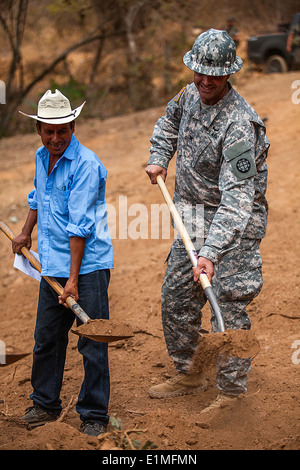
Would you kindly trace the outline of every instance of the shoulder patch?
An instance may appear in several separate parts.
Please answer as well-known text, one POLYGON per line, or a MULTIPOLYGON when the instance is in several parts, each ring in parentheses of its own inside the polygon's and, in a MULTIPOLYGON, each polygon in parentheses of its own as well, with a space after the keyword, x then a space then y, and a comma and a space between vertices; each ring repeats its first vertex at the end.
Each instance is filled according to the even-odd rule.
POLYGON ((245 141, 241 141, 233 145, 227 149, 224 153, 225 158, 231 165, 232 171, 239 181, 245 179, 255 176, 257 173, 256 165, 253 157, 251 154, 251 145, 245 141))
POLYGON ((182 94, 186 88, 187 87, 183 87, 178 94, 174 97, 174 101, 177 102, 178 102, 182 94))
POLYGON ((251 149, 251 145, 247 142, 245 141, 241 141, 232 145, 224 151, 224 155, 227 161, 229 161, 238 156, 246 152, 251 149))

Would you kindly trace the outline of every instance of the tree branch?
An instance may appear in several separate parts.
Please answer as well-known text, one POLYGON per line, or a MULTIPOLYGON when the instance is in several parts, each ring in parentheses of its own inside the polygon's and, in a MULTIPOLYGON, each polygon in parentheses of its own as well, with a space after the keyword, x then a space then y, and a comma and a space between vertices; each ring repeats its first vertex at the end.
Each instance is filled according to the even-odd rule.
MULTIPOLYGON (((50 65, 49 65, 36 77, 22 90, 16 94, 16 99, 12 102, 11 98, 8 102, 13 104, 10 106, 9 111, 6 107, 5 115, 2 115, 2 121, 0 121, 0 137, 5 134, 6 129, 11 117, 16 111, 18 107, 22 102, 24 98, 38 82, 42 80, 46 76, 62 61, 72 52, 77 49, 94 41, 99 40, 103 40, 108 37, 119 36, 125 34, 125 32, 121 30, 120 31, 108 34, 94 34, 99 30, 98 26, 94 31, 84 38, 66 49, 54 59, 50 65)), ((7 92, 7 96, 9 95, 7 92)))

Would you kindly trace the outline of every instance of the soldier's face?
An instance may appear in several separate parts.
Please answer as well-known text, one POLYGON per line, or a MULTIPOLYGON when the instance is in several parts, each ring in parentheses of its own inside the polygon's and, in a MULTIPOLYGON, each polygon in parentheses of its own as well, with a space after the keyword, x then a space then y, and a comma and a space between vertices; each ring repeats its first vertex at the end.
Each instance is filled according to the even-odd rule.
POLYGON ((224 76, 210 76, 201 74, 194 72, 194 82, 199 92, 201 97, 201 101, 205 104, 212 105, 216 104, 219 100, 225 96, 229 89, 227 81, 230 75, 224 76))

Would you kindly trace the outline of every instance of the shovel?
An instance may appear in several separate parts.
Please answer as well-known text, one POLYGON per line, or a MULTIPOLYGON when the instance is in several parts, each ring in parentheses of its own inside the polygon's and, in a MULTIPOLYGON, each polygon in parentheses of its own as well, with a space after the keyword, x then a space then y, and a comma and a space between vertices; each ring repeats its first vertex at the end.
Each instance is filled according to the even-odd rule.
MULTIPOLYGON (((172 200, 165 184, 161 176, 159 174, 157 177, 157 182, 159 186, 163 196, 167 204, 175 225, 180 235, 188 254, 191 261, 194 267, 197 267, 197 262, 198 258, 197 253, 187 231, 177 210, 172 200)), ((225 331, 224 323, 220 309, 216 298, 211 285, 207 276, 203 271, 200 275, 199 281, 203 289, 210 304, 210 306, 215 315, 217 321, 219 333, 225 331)))
MULTIPOLYGON (((88 338, 95 341, 107 343, 131 337, 134 335, 130 327, 125 324, 119 324, 110 320, 102 319, 92 320, 74 299, 70 296, 65 300, 68 306, 82 322, 83 324, 76 328, 71 329, 71 332, 79 336, 88 338)), ((41 273, 42 268, 40 263, 32 253, 26 247, 22 247, 21 252, 29 261, 36 270, 41 273)), ((43 276, 44 278, 59 296, 63 294, 63 288, 54 277, 43 276)), ((15 239, 15 235, 7 225, 0 221, 0 228, 5 235, 11 240, 15 239)))
MULTIPOLYGON (((216 317, 218 326, 218 331, 212 334, 207 334, 203 335, 195 352, 190 372, 200 372, 207 367, 210 367, 220 353, 226 356, 230 355, 242 358, 254 358, 261 348, 255 334, 248 330, 237 330, 229 329, 225 330, 223 318, 219 306, 212 288, 206 274, 203 272, 200 276, 199 281, 208 299, 210 306, 216 317)), ((180 234, 193 266, 197 267, 197 254, 192 242, 177 210, 169 194, 165 184, 161 176, 159 174, 157 181, 172 216, 175 225, 180 234)))

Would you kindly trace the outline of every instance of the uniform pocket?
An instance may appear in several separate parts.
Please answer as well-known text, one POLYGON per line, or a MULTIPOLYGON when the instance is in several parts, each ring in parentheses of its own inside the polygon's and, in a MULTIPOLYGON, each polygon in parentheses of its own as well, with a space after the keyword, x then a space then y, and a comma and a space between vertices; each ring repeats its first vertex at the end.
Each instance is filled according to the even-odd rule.
POLYGON ((195 166, 200 158, 211 142, 207 137, 203 137, 199 143, 198 138, 196 143, 195 141, 192 148, 193 155, 193 158, 192 165, 195 166))
POLYGON ((193 147, 193 160, 192 165, 196 172, 209 179, 213 180, 217 180, 219 176, 220 164, 220 159, 212 144, 210 139, 206 137, 202 141, 200 145, 193 147))
POLYGON ((218 298, 220 302, 237 301, 250 301, 258 295, 263 285, 262 272, 262 261, 259 246, 261 240, 249 239, 242 239, 239 247, 226 254, 220 262, 215 265, 215 276, 213 280, 218 298))
POLYGON ((263 284, 262 272, 261 267, 243 272, 236 273, 225 278, 219 280, 217 289, 218 299, 220 302, 237 301, 251 301, 258 295, 262 288, 263 284))
POLYGON ((67 189, 65 185, 61 188, 55 188, 54 196, 55 206, 55 210, 56 210, 61 213, 64 213, 68 211, 68 202, 70 193, 70 189, 67 189))
POLYGON ((237 247, 226 254, 225 255, 220 262, 215 264, 215 274, 219 279, 240 273, 246 272, 258 268, 262 267, 262 260, 260 252, 260 240, 254 239, 242 239, 238 247, 237 247))

